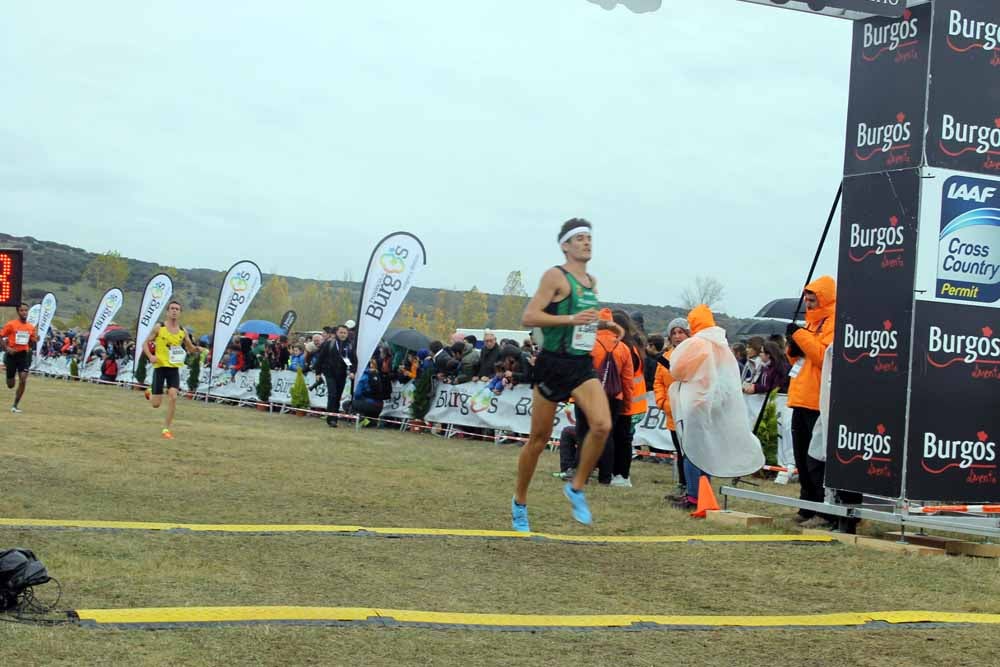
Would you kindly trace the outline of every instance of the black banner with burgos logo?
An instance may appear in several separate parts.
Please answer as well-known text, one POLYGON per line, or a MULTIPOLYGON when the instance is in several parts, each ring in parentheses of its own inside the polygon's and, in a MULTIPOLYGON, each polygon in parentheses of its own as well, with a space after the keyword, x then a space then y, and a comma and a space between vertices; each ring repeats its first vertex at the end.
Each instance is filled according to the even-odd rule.
POLYGON ((826 484, 831 487, 889 497, 901 496, 908 369, 909 362, 920 180, 917 169, 845 178, 841 231, 836 325, 827 448, 826 484))
POLYGON ((1000 434, 1000 405, 997 398, 1000 387, 1000 316, 995 309, 939 302, 917 302, 914 332, 914 361, 912 370, 906 490, 907 497, 916 500, 952 501, 983 503, 1000 501, 1000 475, 996 440, 1000 434))
POLYGON ((1000 175, 1000 3, 995 0, 934 0, 934 19, 932 31, 931 85, 928 106, 927 159, 929 165, 960 171, 1000 175))
POLYGON ((854 22, 854 32, 844 174, 853 175, 918 167, 922 160, 925 99, 931 20, 930 4, 905 10, 900 18, 875 18, 854 22))

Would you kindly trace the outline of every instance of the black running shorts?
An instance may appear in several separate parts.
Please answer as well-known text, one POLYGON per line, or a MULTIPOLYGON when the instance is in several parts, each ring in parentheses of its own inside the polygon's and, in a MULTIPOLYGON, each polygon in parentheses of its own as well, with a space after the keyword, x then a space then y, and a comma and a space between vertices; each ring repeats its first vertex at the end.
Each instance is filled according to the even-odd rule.
POLYGON ((593 358, 589 355, 564 355, 543 351, 537 357, 534 369, 535 384, 542 396, 547 400, 558 403, 568 401, 573 391, 587 381, 598 378, 593 366, 593 358))
POLYGON ((160 367, 153 370, 151 394, 156 395, 163 395, 164 383, 169 388, 180 390, 180 375, 179 368, 173 367, 160 367))
POLYGON ((4 361, 6 372, 6 376, 7 380, 13 380, 18 373, 27 373, 30 367, 31 355, 30 351, 22 351, 20 352, 9 352, 5 354, 4 361))

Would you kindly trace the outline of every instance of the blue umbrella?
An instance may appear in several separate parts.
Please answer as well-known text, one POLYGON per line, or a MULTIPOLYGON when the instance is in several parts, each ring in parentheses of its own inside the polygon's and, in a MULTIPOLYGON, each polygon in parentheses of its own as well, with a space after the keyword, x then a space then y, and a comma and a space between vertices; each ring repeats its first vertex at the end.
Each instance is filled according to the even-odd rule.
POLYGON ((269 321, 259 320, 249 320, 244 322, 239 326, 237 331, 242 334, 249 333, 254 333, 262 335, 282 335, 286 333, 279 325, 269 321))

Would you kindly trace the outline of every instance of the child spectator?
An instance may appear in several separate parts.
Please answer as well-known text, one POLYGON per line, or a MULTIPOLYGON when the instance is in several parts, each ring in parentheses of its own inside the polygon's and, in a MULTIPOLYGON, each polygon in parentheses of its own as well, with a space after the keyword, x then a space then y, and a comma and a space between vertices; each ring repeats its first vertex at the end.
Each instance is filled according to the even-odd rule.
POLYGON ((231 380, 234 380, 236 373, 244 369, 245 363, 241 347, 242 346, 234 344, 229 346, 228 359, 228 369, 230 374, 231 380))
POLYGON ((502 362, 497 362, 494 367, 495 375, 490 381, 487 388, 496 395, 500 395, 510 384, 510 380, 506 376, 507 370, 506 365, 502 362))
POLYGON ((305 352, 303 346, 297 343, 291 346, 291 355, 289 358, 289 370, 294 372, 301 369, 305 372, 305 352))

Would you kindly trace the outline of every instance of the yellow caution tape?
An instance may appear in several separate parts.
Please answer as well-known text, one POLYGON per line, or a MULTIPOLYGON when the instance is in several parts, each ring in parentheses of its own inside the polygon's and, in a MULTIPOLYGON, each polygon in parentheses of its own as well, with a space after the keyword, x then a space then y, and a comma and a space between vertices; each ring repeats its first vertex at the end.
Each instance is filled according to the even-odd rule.
POLYGON ((544 533, 524 533, 512 531, 392 527, 368 527, 348 525, 272 524, 208 524, 122 521, 26 519, 0 518, 0 526, 27 528, 33 527, 160 531, 183 530, 196 532, 251 533, 366 533, 387 536, 508 538, 520 539, 533 538, 561 542, 642 544, 700 542, 719 542, 770 543, 791 542, 832 543, 834 538, 824 535, 781 535, 723 534, 657 536, 653 535, 623 536, 568 535, 544 533))
POLYGON ((701 615, 547 615, 523 614, 457 613, 394 609, 278 606, 274 607, 177 607, 122 609, 82 609, 75 612, 81 621, 107 625, 187 623, 192 624, 242 622, 328 622, 389 621, 450 626, 454 625, 473 626, 548 628, 561 627, 611 628, 636 625, 722 627, 750 628, 755 627, 831 627, 860 626, 874 622, 894 624, 921 623, 956 624, 1000 624, 1000 614, 960 613, 925 611, 892 611, 803 615, 723 616, 701 615))

